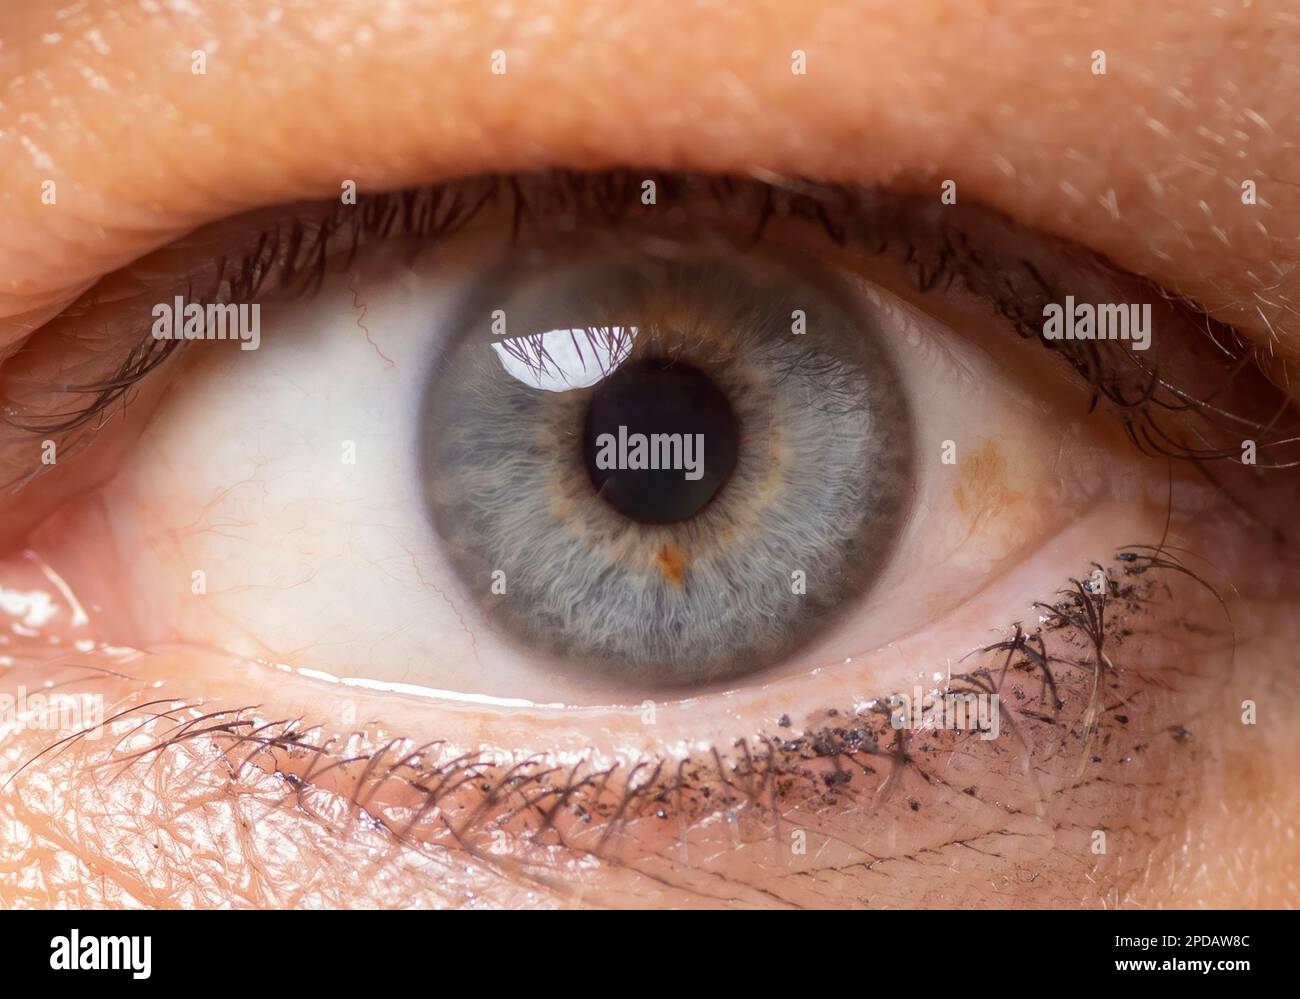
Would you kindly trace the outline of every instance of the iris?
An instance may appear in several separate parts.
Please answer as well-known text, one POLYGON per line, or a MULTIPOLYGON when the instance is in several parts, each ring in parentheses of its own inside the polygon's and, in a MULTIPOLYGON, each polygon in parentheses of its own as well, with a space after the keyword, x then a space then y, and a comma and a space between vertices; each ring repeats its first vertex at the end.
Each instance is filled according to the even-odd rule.
POLYGON ((783 255, 661 240, 598 254, 518 254, 524 263, 485 278, 429 376, 418 443, 430 523, 463 585, 501 635, 568 668, 648 687, 697 685, 773 666, 811 642, 859 600, 885 568, 909 509, 913 462, 912 419, 875 315, 832 274, 783 255), (491 316, 505 317, 506 337, 492 333, 491 316))

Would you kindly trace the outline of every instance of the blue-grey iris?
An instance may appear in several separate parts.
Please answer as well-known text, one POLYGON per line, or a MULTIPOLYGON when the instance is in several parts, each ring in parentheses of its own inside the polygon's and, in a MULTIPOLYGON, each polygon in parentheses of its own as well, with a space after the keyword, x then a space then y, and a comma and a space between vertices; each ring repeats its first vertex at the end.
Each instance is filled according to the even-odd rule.
POLYGON ((650 250, 597 254, 561 262, 533 257, 487 280, 465 305, 462 322, 430 374, 419 441, 430 520, 464 586, 503 637, 574 670, 596 671, 647 687, 701 684, 774 665, 809 643, 858 602, 887 564, 911 496, 912 448, 908 407, 871 311, 824 271, 769 254, 658 243, 650 250))

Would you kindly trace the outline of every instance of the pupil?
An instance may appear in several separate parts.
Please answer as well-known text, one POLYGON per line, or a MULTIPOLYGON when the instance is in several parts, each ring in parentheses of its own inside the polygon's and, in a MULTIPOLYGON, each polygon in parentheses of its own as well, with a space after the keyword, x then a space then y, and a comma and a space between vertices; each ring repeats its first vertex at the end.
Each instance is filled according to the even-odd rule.
POLYGON ((735 468, 739 444, 739 427, 731 405, 715 382, 695 367, 684 363, 649 360, 628 363, 618 368, 594 390, 586 415, 583 436, 584 459, 591 482, 599 495, 626 518, 647 523, 670 523, 694 517, 721 489, 735 468))

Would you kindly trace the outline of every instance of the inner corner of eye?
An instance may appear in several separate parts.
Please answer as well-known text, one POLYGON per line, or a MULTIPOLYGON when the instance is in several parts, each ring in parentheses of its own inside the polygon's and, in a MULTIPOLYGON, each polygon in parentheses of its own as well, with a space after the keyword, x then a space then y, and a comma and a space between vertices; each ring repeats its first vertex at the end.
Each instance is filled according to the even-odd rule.
POLYGON ((699 685, 768 669, 810 645, 863 597, 886 568, 910 508, 914 462, 911 407, 870 313, 821 273, 776 257, 738 259, 706 249, 659 256, 627 255, 503 277, 467 301, 427 379, 420 428, 421 483, 429 521, 461 585, 497 632, 532 656, 543 655, 571 672, 651 688, 699 685))

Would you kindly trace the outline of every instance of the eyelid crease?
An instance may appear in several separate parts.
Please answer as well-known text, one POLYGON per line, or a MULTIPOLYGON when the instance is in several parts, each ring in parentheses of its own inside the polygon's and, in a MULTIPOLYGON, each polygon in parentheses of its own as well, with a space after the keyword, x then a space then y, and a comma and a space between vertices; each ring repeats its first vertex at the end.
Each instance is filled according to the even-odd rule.
MULTIPOLYGON (((987 210, 943 206, 871 187, 620 170, 602 174, 555 171, 525 175, 486 175, 415 189, 358 196, 355 206, 336 201, 299 206, 259 230, 242 251, 218 259, 209 288, 196 295, 192 284, 185 298, 199 304, 251 303, 266 291, 288 301, 318 291, 331 265, 346 269, 366 242, 413 236, 419 249, 447 240, 492 206, 508 212, 512 246, 528 232, 581 224, 634 225, 640 219, 686 214, 681 205, 703 204, 758 242, 775 219, 791 218, 814 225, 837 247, 853 245, 875 255, 895 254, 919 295, 960 284, 985 301, 1024 338, 1037 340, 1057 353, 1091 389, 1094 408, 1103 398, 1120 419, 1132 443, 1143 453, 1200 462, 1240 456, 1243 435, 1257 440, 1259 467, 1287 467, 1300 463, 1300 431, 1289 399, 1273 391, 1274 409, 1241 417, 1219 401, 1238 378, 1256 373, 1250 346, 1235 330, 1148 282, 1128 279, 1170 303, 1187 327, 1201 332, 1209 355, 1223 366, 1223 383, 1194 390, 1170 380, 1119 341, 1048 341, 1042 337, 1042 305, 1065 300, 1042 269, 1018 249, 1025 241, 1059 255, 1079 256, 1101 272, 1110 268, 1090 253, 1028 230, 987 210), (646 183, 655 184, 657 209, 641 205, 646 183), (1193 414, 1202 424, 1187 429, 1167 425, 1193 414), (998 239, 1014 240, 1011 253, 990 247, 998 239)), ((81 397, 82 403, 41 414, 6 413, 5 422, 23 433, 58 439, 61 446, 77 431, 100 428, 114 404, 130 401, 133 388, 161 367, 183 342, 144 335, 108 377, 87 383, 50 385, 50 392, 81 397)), ((22 485, 45 469, 18 468, 9 483, 22 485)), ((96 294, 94 289, 67 311, 85 310, 96 294)))

